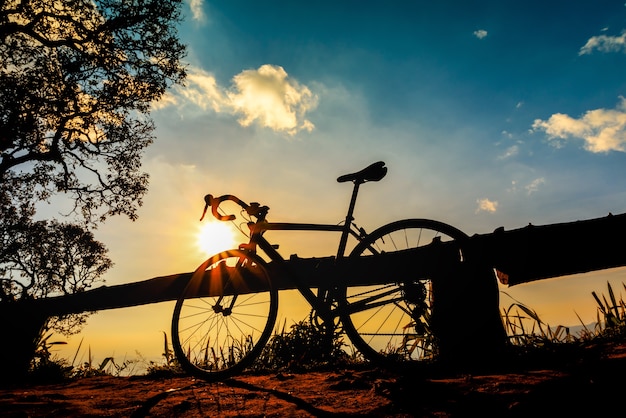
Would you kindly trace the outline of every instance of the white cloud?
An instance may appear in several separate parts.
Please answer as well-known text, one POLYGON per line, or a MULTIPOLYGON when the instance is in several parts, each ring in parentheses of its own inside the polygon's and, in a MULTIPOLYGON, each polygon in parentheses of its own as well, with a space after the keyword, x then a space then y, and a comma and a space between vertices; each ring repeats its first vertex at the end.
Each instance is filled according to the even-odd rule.
POLYGON ((309 131, 313 130, 313 124, 309 121, 300 117, 317 106, 317 97, 305 86, 301 86, 297 81, 288 79, 288 75, 281 66, 263 65, 257 70, 248 70, 244 71, 233 78, 234 88, 227 92, 230 104, 235 111, 243 116, 238 120, 244 126, 248 126, 255 121, 263 126, 293 134, 302 129, 309 131))
POLYGON ((478 206, 476 210, 476 213, 483 212, 494 213, 497 211, 498 203, 497 201, 492 201, 487 198, 483 198, 481 199, 477 199, 477 202, 478 206))
POLYGON ((517 145, 513 145, 508 148, 507 149, 502 155, 498 156, 498 159, 501 160, 507 159, 515 156, 519 154, 519 146, 517 145))
POLYGON ((205 111, 210 108, 216 112, 221 112, 227 101, 223 89, 218 86, 214 76, 201 69, 192 68, 188 72, 185 87, 175 86, 172 90, 167 92, 159 102, 153 103, 153 108, 157 110, 172 106, 182 107, 183 105, 193 104, 205 111))
POLYGON ((202 22, 205 21, 206 17, 203 7, 204 3, 204 0, 188 0, 189 7, 192 13, 192 16, 193 20, 202 22))
POLYGON ((619 52, 621 51, 626 52, 626 30, 619 36, 610 36, 604 35, 594 36, 589 39, 584 46, 580 48, 579 55, 591 54, 594 49, 603 52, 619 52))
POLYGON ((620 101, 615 109, 597 109, 588 111, 578 119, 565 114, 558 113, 554 114, 547 120, 536 119, 532 125, 533 131, 543 130, 550 140, 555 140, 553 144, 557 146, 563 146, 562 141, 571 138, 580 138, 584 140, 584 148, 593 153, 607 153, 611 151, 617 151, 626 152, 626 101, 625 97, 620 97, 620 101))
POLYGON ((171 106, 175 106, 178 102, 176 98, 172 94, 166 93, 160 100, 156 102, 152 102, 152 109, 154 110, 158 110, 171 106))
POLYGON ((528 195, 529 195, 537 191, 542 184, 545 184, 545 179, 542 177, 534 180, 524 188, 526 189, 528 195))
POLYGON ((292 79, 282 67, 266 64, 255 70, 246 70, 233 77, 231 86, 227 88, 220 87, 213 75, 201 69, 189 69, 185 88, 177 86, 160 102, 155 104, 156 109, 174 105, 181 107, 192 104, 205 111, 209 109, 218 113, 228 113, 239 116, 238 122, 243 126, 249 126, 254 123, 273 130, 293 135, 302 130, 311 132, 315 125, 305 117, 307 113, 317 107, 318 99, 308 87, 299 84, 296 80, 292 79))
POLYGON ((486 37, 488 34, 489 33, 485 30, 481 29, 473 32, 474 36, 478 38, 478 39, 482 39, 486 37))

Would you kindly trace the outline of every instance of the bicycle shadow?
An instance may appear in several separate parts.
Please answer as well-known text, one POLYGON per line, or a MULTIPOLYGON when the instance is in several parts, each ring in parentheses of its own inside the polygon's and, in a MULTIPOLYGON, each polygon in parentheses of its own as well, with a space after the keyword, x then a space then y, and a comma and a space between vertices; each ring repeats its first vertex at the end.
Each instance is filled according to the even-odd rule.
POLYGON ((342 413, 336 413, 318 408, 303 399, 282 391, 275 389, 267 388, 255 385, 233 378, 222 381, 222 383, 227 386, 248 390, 254 392, 261 392, 266 393, 286 402, 292 403, 298 408, 317 417, 334 417, 349 416, 348 414, 342 413))

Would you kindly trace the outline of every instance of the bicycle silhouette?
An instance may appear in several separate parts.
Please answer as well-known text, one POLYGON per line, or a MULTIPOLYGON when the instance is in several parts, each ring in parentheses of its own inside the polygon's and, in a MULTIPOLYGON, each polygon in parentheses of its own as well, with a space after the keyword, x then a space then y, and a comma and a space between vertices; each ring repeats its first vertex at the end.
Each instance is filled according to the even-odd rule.
MULTIPOLYGON (((207 380, 220 380, 240 373, 258 357, 271 336, 277 315, 279 287, 297 289, 311 306, 315 323, 330 329, 341 327, 356 349, 368 360, 380 364, 402 361, 422 361, 436 356, 436 342, 430 327, 432 300, 431 278, 422 275, 410 264, 397 276, 380 275, 357 280, 345 276, 331 283, 321 278, 313 286, 292 266, 294 261, 310 261, 307 268, 314 269, 318 262, 336 263, 357 257, 377 256, 447 241, 463 242, 469 237, 460 230, 444 223, 427 219, 405 219, 390 223, 368 233, 354 223, 353 215, 360 184, 382 180, 388 171, 383 162, 377 162, 360 171, 338 177, 337 182, 353 182, 353 192, 344 222, 337 224, 281 223, 267 222, 268 207, 255 202, 248 204, 233 195, 216 196, 206 195, 203 219, 209 206, 216 219, 232 222, 236 216, 220 214, 220 203, 230 200, 239 205, 249 228, 249 241, 232 250, 224 251, 212 256, 198 267, 175 305, 172 322, 172 338, 174 351, 180 364, 187 372, 207 380), (285 259, 278 251, 278 246, 265 239, 265 233, 272 230, 295 231, 323 231, 341 233, 336 255, 325 260, 313 259, 285 259), (355 240, 355 245, 346 257, 348 240, 355 240)), ((459 243, 458 261, 462 261, 463 251, 459 243)))

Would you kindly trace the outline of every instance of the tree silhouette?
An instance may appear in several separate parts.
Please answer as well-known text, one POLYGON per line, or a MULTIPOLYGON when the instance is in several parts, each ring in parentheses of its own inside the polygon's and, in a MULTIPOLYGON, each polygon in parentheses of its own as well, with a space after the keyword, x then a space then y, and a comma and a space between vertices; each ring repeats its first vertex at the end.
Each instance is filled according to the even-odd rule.
MULTIPOLYGON (((134 220, 148 186, 148 175, 141 171, 141 158, 145 149, 153 140, 153 123, 150 117, 151 104, 159 99, 170 85, 184 81, 185 71, 181 61, 186 51, 177 36, 181 0, 0 0, 0 246, 0 302, 7 303, 23 298, 39 298, 54 295, 81 292, 101 280, 101 276, 111 265, 104 246, 95 240, 90 230, 111 215, 125 215, 134 220), (70 222, 44 221, 37 217, 40 204, 56 196, 65 198, 71 203, 67 215, 70 222)), ((57 324, 59 330, 70 332, 74 330, 71 324, 57 324)))

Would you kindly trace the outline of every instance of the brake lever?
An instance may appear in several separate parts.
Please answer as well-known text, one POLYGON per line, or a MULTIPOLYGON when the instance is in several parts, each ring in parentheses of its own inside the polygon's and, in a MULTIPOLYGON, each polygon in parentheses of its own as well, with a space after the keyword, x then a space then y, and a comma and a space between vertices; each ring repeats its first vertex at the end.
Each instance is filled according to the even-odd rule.
POLYGON ((205 216, 209 206, 211 205, 211 201, 213 200, 213 196, 210 194, 208 194, 204 196, 205 204, 200 221, 202 221, 203 220, 205 216))

